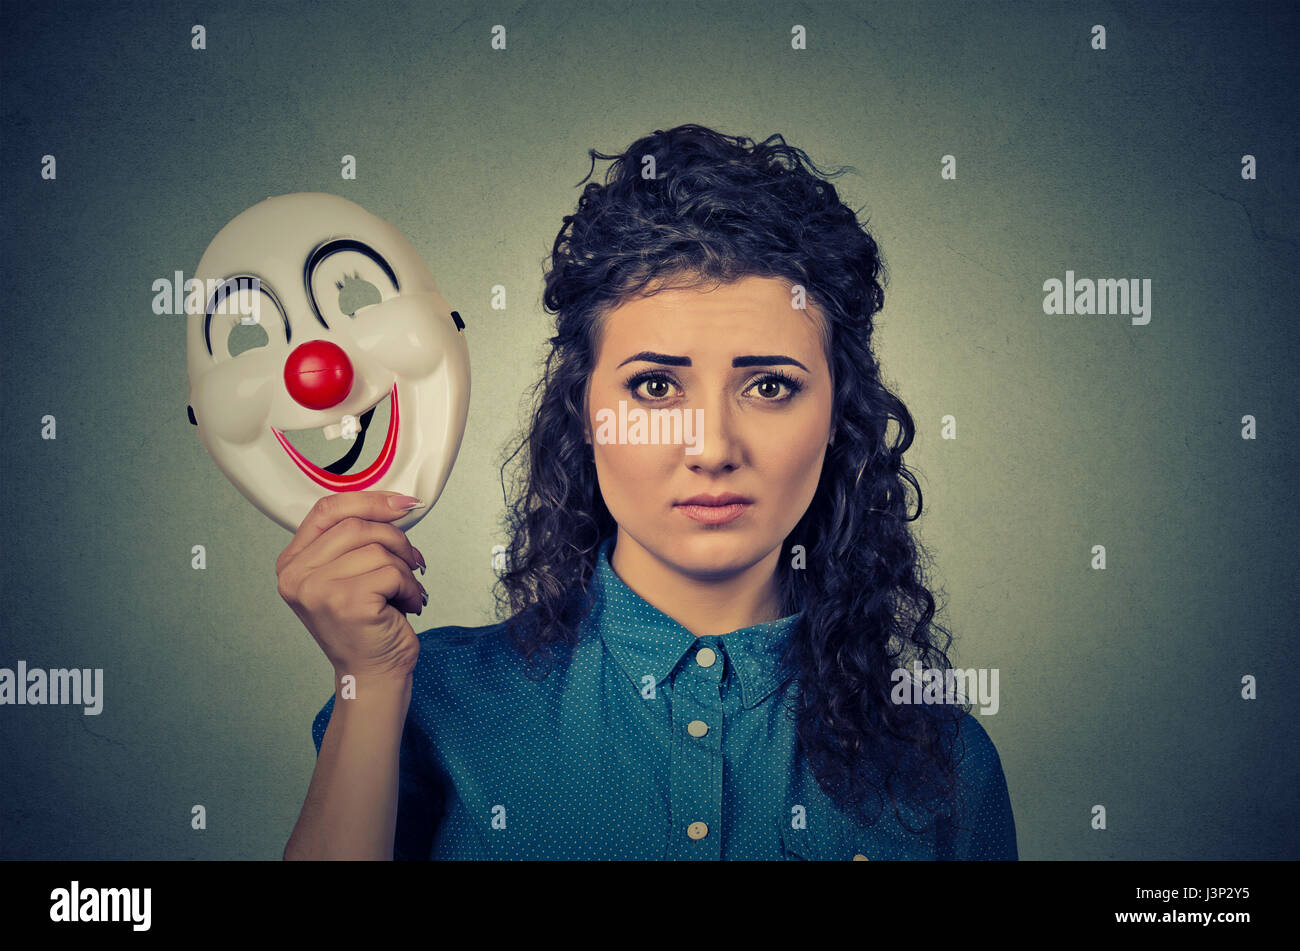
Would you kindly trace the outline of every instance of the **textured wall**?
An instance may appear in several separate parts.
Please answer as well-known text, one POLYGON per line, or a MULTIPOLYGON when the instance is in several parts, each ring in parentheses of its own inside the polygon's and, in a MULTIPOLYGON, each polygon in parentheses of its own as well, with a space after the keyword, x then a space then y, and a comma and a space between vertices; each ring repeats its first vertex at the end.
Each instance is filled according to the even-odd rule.
POLYGON ((429 559, 432 602, 417 628, 491 621, 491 546, 501 540, 497 469, 549 331, 540 303, 542 262, 590 164, 585 150, 620 151, 641 134, 689 121, 760 138, 778 131, 822 165, 856 167, 836 183, 880 241, 892 275, 876 344, 887 374, 919 424, 909 459, 924 484, 923 539, 933 552, 960 665, 1000 669, 1000 710, 982 721, 1001 752, 1025 859, 1296 858, 1297 727, 1285 699, 1296 657, 1296 372, 1296 10, 1288 4, 862 4, 526 3, 517 8, 333 2, 296 8, 249 3, 142 11, 121 3, 10 12, 3 39, 3 260, 8 286, 1 352, 5 438, 0 442, 5 510, 0 666, 103 668, 105 698, 98 717, 69 706, 0 706, 0 858, 279 858, 314 766, 310 721, 332 691, 330 666, 277 593, 274 560, 289 539, 222 478, 187 421, 184 318, 152 313, 153 281, 193 269, 208 241, 237 212, 274 193, 328 190, 352 199, 407 233, 466 322, 475 379, 467 435, 442 502, 410 535, 429 559), (1151 280, 1150 318, 1044 314, 1044 281, 1076 276, 1151 280), (491 286, 508 288, 508 310, 489 308, 491 286), (358 156, 357 179, 340 178, 342 155, 358 156), (489 48, 495 23, 508 28, 507 50, 489 48), (193 804, 207 807, 207 830, 190 829, 193 804), (807 27, 807 50, 791 49, 792 25, 807 27), (1107 807, 1107 830, 1089 827, 1094 804, 1107 807), (207 569, 191 568, 192 545, 207 546, 207 569), (1258 678, 1258 700, 1241 698, 1243 676, 1258 678), (191 49, 193 23, 206 26, 206 50, 191 49), (1092 25, 1106 26, 1106 49, 1092 49, 1092 25), (1242 178, 1242 156, 1256 156, 1257 179, 1242 178), (57 178, 41 177, 44 155, 57 157, 57 178), (1105 545, 1106 570, 1093 568, 1092 546, 1105 545), (45 415, 57 419, 57 439, 42 438, 45 415), (942 177, 944 155, 956 157, 956 179, 942 177))

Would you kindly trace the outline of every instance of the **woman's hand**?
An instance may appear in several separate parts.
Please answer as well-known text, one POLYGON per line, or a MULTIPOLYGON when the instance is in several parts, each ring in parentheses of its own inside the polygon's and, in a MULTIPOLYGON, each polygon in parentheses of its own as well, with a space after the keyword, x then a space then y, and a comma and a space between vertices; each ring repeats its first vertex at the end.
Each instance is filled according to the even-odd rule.
POLYGON ((419 654, 419 641, 404 612, 421 613, 428 594, 414 576, 413 569, 426 567, 422 556, 409 542, 404 531, 389 523, 405 512, 395 507, 404 497, 396 493, 371 491, 330 494, 317 502, 277 560, 278 592, 308 629, 339 675, 352 674, 359 679, 371 677, 404 677, 413 671, 419 654))

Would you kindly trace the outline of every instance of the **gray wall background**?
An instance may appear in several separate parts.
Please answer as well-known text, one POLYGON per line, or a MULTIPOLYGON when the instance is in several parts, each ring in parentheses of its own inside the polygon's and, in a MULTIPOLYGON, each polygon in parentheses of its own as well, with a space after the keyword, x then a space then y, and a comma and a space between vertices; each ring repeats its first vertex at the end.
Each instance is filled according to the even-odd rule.
POLYGON ((224 480, 187 422, 184 318, 152 314, 153 280, 194 269, 210 238, 234 215, 270 194, 329 190, 353 199, 407 233, 468 325, 474 383, 467 438, 441 503, 411 534, 430 562, 431 603, 416 628, 492 621, 490 546, 502 540, 497 467, 551 331, 540 303, 542 262, 590 164, 585 150, 621 151, 638 136, 687 121, 760 138, 778 131, 822 165, 858 168, 836 182, 881 243, 892 276, 876 342, 887 374, 921 429, 909 459, 925 489, 921 536, 933 554, 960 665, 1000 668, 1001 711, 982 720, 1003 757, 1024 859, 1296 859, 1297 725, 1287 698, 1297 657, 1296 9, 1288 3, 896 3, 553 3, 483 4, 372 3, 29 6, 6 3, 2 69, 4 270, 2 467, 5 520, 0 666, 104 667, 106 699, 98 718, 71 707, 0 706, 0 857, 26 859, 279 858, 314 768, 310 721, 332 691, 329 664, 276 591, 275 558, 290 539, 224 480), (1077 276, 1152 279, 1152 321, 1042 314, 1043 280, 1077 276), (508 311, 488 308, 491 285, 508 287, 508 311), (358 156, 358 180, 340 179, 339 157, 358 156), (1241 155, 1258 157, 1258 181, 1240 179, 1241 155), (940 156, 957 156, 958 180, 940 180, 940 156), (1107 571, 1089 569, 1091 545, 1107 546, 1107 571), (1244 674, 1259 678, 1259 700, 1239 698, 1244 674), (207 806, 208 829, 190 830, 192 804, 207 806), (507 26, 508 51, 490 50, 490 29, 507 26), (957 416, 958 440, 939 439, 941 417, 957 416), (1109 829, 1091 830, 1089 809, 1106 805, 1109 829), (189 48, 193 23, 207 27, 207 51, 189 48), (808 50, 790 50, 792 25, 807 27, 808 50), (190 568, 191 545, 207 546, 207 570, 190 568), (57 156, 58 180, 40 179, 44 154, 57 156), (1107 27, 1107 50, 1088 48, 1096 23, 1107 27), (40 438, 43 415, 57 417, 57 440, 40 438), (1258 439, 1240 438, 1244 414, 1258 419, 1258 439))

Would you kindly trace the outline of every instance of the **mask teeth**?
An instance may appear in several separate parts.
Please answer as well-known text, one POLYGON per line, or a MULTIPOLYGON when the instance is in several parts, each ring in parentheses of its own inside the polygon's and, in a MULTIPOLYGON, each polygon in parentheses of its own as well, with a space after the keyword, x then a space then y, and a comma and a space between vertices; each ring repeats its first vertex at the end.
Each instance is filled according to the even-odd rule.
POLYGON ((359 417, 345 416, 339 422, 326 425, 321 429, 326 440, 334 440, 342 437, 349 441, 353 441, 360 430, 359 417), (344 436, 344 425, 351 420, 351 435, 344 436))

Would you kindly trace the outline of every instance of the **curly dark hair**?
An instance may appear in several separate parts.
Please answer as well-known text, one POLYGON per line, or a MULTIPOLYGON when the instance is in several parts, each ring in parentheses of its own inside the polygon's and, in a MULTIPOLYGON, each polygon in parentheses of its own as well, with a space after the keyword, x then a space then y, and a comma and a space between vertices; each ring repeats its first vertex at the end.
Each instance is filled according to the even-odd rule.
POLYGON ((925 668, 949 670, 950 633, 938 624, 922 564, 929 560, 907 524, 921 515, 921 488, 902 460, 916 433, 908 409, 883 383, 871 346, 873 317, 883 306, 884 263, 877 245, 829 182, 849 166, 828 175, 778 133, 759 144, 690 123, 640 138, 619 156, 590 151, 593 173, 596 159, 613 160, 602 185, 590 181, 556 237, 545 274, 544 307, 557 318, 542 376, 534 388, 531 424, 501 467, 504 494, 506 466, 527 449, 507 497, 505 563, 496 588, 497 613, 531 670, 545 660, 544 679, 562 648, 575 646, 600 543, 618 528, 603 500, 586 432, 586 396, 602 318, 630 296, 652 290, 732 282, 747 276, 774 277, 800 284, 821 314, 834 391, 833 432, 814 498, 783 546, 804 545, 806 570, 780 559, 777 581, 786 616, 802 611, 781 664, 797 680, 796 734, 817 780, 838 807, 874 824, 887 794, 902 825, 916 833, 898 809, 904 799, 933 814, 955 801, 956 773, 952 749, 962 705, 904 705, 891 702, 891 673, 918 660, 925 668), (916 513, 907 514, 907 484, 916 492, 916 513), (898 422, 897 439, 887 441, 889 419, 898 422))

